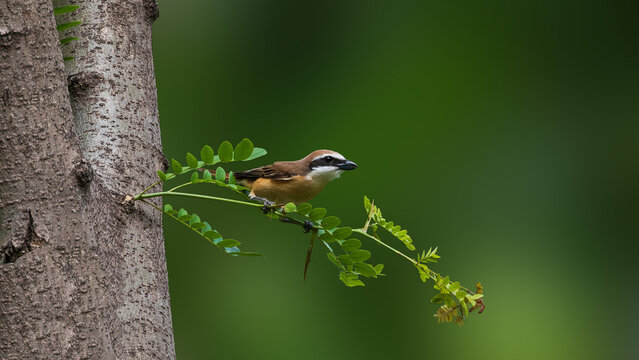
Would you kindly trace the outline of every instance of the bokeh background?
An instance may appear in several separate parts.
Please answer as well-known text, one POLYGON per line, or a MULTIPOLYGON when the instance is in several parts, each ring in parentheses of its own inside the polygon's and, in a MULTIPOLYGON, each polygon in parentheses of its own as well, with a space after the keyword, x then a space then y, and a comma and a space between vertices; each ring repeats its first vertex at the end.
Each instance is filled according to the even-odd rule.
MULTIPOLYGON (((637 8, 630 2, 567 1, 477 2, 394 1, 310 2, 292 1, 182 0, 160 2, 161 16, 154 26, 154 47, 164 154, 182 160, 187 151, 197 154, 204 143, 216 146, 226 138, 235 144, 245 136, 270 152, 267 157, 226 170, 240 170, 278 160, 295 160, 320 147, 337 150, 361 166, 330 185, 313 202, 355 227, 364 221, 362 195, 373 197, 386 216, 407 228, 419 249, 438 246, 443 259, 435 269, 469 286, 481 280, 485 288, 487 309, 481 316, 472 315, 463 327, 437 324, 432 315, 438 307, 428 302, 435 290, 421 283, 414 269, 402 259, 369 242, 363 245, 374 252, 374 262, 384 262, 387 277, 368 281, 364 288, 345 288, 321 246, 316 246, 306 283, 301 282, 308 237, 299 228, 270 221, 251 208, 212 202, 171 200, 172 204, 197 212, 227 237, 241 240, 244 250, 264 252, 265 258, 230 258, 170 219, 164 220, 175 337, 178 359, 639 359, 637 267, 639 156, 639 65, 637 8)), ((201 191, 224 195, 223 190, 203 187, 201 191)))

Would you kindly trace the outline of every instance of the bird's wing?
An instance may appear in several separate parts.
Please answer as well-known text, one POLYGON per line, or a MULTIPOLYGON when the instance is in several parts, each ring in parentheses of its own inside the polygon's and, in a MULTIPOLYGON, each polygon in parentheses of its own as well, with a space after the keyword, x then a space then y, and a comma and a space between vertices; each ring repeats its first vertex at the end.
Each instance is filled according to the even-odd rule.
POLYGON ((235 178, 239 180, 244 179, 250 179, 265 178, 277 180, 288 180, 296 175, 291 166, 290 166, 285 162, 277 162, 273 164, 249 170, 242 172, 235 173, 235 178))

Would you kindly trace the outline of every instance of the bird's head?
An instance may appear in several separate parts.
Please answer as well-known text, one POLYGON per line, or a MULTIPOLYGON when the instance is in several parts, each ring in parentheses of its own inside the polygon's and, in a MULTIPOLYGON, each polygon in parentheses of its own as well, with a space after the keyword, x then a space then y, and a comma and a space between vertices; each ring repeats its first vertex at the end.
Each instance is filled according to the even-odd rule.
POLYGON ((334 151, 328 150, 316 150, 301 160, 308 166, 307 177, 312 180, 317 180, 330 181, 339 177, 341 173, 347 170, 352 170, 357 168, 357 164, 347 159, 342 155, 334 151))

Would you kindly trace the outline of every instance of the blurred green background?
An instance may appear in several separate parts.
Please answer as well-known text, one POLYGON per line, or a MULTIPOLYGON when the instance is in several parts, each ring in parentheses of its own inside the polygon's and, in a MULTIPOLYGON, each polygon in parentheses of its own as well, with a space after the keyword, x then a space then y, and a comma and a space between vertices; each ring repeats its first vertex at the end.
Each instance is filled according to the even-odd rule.
MULTIPOLYGON (((264 252, 265 258, 229 258, 177 223, 164 221, 176 346, 178 359, 409 359, 639 359, 637 267, 639 155, 639 61, 636 10, 631 2, 466 2, 401 1, 390 2, 210 1, 185 0, 160 2, 161 16, 154 26, 154 48, 163 142, 166 156, 183 160, 187 151, 197 154, 204 143, 216 147, 225 138, 235 143, 247 136, 270 153, 267 157, 226 170, 239 170, 280 160, 295 160, 320 147, 337 150, 361 166, 331 184, 311 203, 341 217, 345 225, 363 224, 362 195, 373 196, 388 218, 408 229, 419 249, 438 246, 444 259, 434 268, 469 286, 481 280, 485 288, 487 309, 481 316, 471 315, 465 326, 438 325, 432 315, 438 307, 428 302, 435 290, 421 283, 413 267, 382 248, 366 241, 364 247, 374 251, 373 263, 384 262, 386 278, 368 280, 365 288, 345 288, 321 247, 316 246, 306 284, 301 283, 308 237, 297 227, 271 222, 251 208, 219 203, 171 200, 172 204, 197 212, 227 237, 241 240, 244 250, 264 252)), ((222 189, 204 188, 200 191, 225 195, 222 189)))

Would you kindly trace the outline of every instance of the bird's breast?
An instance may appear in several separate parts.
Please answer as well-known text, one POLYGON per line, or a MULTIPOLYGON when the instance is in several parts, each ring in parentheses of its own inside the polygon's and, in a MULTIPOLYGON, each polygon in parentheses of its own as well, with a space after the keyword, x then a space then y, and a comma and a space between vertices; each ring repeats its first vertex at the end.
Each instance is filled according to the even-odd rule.
POLYGON ((277 180, 265 178, 260 178, 254 181, 251 186, 252 193, 259 197, 266 198, 278 204, 284 204, 289 202, 293 202, 297 204, 308 201, 316 196, 325 186, 327 182, 319 181, 315 181, 304 176, 295 176, 286 180, 277 180))

